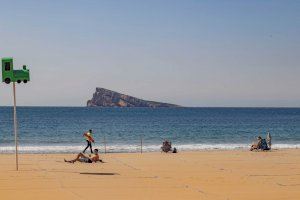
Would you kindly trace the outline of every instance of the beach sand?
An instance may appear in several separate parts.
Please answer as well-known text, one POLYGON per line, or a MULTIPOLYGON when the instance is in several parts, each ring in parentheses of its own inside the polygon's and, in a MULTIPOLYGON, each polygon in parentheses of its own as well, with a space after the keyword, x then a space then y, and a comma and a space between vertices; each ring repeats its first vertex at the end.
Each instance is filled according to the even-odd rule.
POLYGON ((0 154, 0 199, 6 200, 11 199, 52 199, 57 200, 78 199, 118 199, 122 200, 149 199, 189 199, 234 200, 239 199, 243 200, 261 198, 276 200, 294 200, 300 200, 300 149, 291 150, 274 150, 270 152, 250 152, 245 150, 223 151, 216 150, 193 152, 180 152, 176 154, 154 153, 136 153, 102 154, 101 156, 106 163, 87 164, 81 163, 70 164, 63 162, 63 158, 73 158, 74 154, 20 154, 20 160, 19 171, 15 171, 15 158, 13 154, 0 154))

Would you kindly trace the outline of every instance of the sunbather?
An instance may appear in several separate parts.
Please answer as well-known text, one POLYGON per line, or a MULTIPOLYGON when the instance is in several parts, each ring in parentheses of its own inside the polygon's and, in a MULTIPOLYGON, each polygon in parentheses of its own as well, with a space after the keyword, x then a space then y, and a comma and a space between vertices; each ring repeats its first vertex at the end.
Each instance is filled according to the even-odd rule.
POLYGON ((100 162, 104 162, 99 158, 98 149, 94 149, 94 156, 90 158, 90 157, 85 156, 83 153, 79 153, 75 159, 71 160, 67 161, 69 160, 64 159, 65 162, 74 163, 77 161, 80 162, 88 163, 92 163, 95 162, 95 163, 99 161, 100 162))

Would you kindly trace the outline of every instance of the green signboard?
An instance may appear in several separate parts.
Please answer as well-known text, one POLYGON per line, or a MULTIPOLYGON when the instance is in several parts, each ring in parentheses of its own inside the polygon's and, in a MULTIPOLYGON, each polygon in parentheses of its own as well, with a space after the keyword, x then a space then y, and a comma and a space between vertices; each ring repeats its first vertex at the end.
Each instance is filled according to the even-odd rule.
POLYGON ((29 81, 30 81, 29 71, 30 70, 26 69, 26 65, 23 65, 23 69, 18 70, 14 70, 13 67, 13 58, 2 58, 2 82, 4 82, 8 84, 12 82, 22 83, 21 82, 27 83, 29 81))

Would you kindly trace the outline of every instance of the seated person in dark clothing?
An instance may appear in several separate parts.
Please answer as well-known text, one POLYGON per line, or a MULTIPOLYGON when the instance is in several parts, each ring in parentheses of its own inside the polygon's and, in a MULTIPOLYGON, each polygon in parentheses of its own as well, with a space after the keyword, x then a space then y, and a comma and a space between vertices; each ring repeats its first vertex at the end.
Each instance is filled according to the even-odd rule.
POLYGON ((178 153, 177 149, 174 147, 172 153, 178 153))
POLYGON ((260 144, 260 148, 258 149, 263 150, 270 150, 270 149, 267 144, 266 139, 262 139, 260 144))

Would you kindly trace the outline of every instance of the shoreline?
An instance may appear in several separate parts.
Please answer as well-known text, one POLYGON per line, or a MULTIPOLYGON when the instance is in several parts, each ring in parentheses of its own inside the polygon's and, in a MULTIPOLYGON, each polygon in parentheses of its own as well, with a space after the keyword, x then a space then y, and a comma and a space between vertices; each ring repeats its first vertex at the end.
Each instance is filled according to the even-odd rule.
MULTIPOLYGON (((38 146, 34 145, 35 146, 24 146, 20 145, 19 148, 19 153, 22 154, 71 154, 80 152, 84 149, 84 145, 77 145, 73 146, 69 145, 60 145, 46 146, 42 145, 38 146)), ((250 145, 242 144, 218 144, 214 145, 206 144, 200 144, 176 145, 176 144, 172 147, 176 147, 179 153, 181 152, 216 151, 246 151, 250 149, 250 145)), ((107 145, 106 152, 109 153, 140 153, 141 146, 135 145, 107 145)), ((300 149, 300 144, 272 144, 272 150, 298 149, 300 149)), ((143 153, 154 152, 160 152, 160 145, 143 145, 143 153)), ((15 146, 0 146, 0 154, 14 154, 15 146)), ((95 146, 92 148, 98 148, 100 153, 104 153, 106 151, 102 145, 100 146, 95 146)))
MULTIPOLYGON (((208 149, 188 150, 182 150, 175 154, 186 153, 208 152, 219 152, 217 151, 224 152, 247 152, 247 151, 251 152, 250 150, 246 148, 226 149, 219 149, 215 148, 217 149, 208 149)), ((173 152, 166 153, 159 151, 143 151, 143 153, 139 152, 140 151, 132 152, 107 152, 105 153, 101 151, 99 151, 99 154, 103 155, 108 154, 152 154, 150 153, 156 154, 154 153, 174 154, 173 152)), ((54 155, 62 155, 66 154, 67 155, 80 153, 80 151, 78 152, 43 152, 39 153, 39 152, 34 153, 30 152, 19 152, 20 155, 45 155, 49 154, 54 155)), ((296 150, 300 150, 300 148, 296 147, 297 148, 274 148, 268 151, 251 151, 254 152, 266 152, 264 153, 272 152, 283 151, 296 150)), ((0 155, 13 155, 16 153, 14 152, 0 152, 0 155)), ((91 154, 88 152, 84 153, 87 154, 91 154)))

